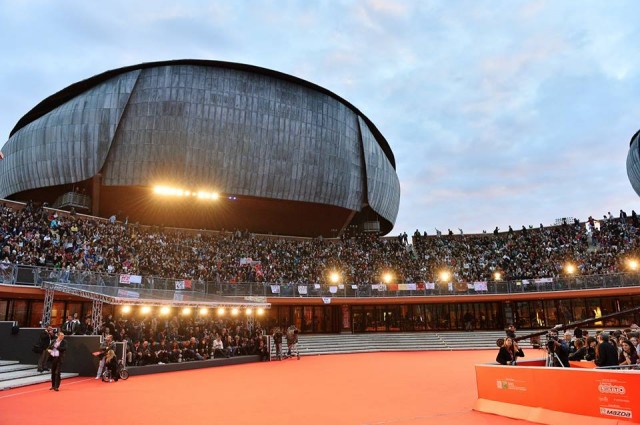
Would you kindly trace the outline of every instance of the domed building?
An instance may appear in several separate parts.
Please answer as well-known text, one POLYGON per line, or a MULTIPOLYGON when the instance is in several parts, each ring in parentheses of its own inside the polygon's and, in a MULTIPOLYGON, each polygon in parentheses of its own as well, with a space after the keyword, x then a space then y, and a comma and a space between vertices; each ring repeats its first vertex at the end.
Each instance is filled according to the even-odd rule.
POLYGON ((640 130, 634 134, 634 135, 631 139, 629 152, 627 158, 627 171, 628 177, 632 186, 636 193, 640 196, 640 130))
POLYGON ((145 224, 210 229, 245 229, 253 232, 307 236, 336 236, 350 225, 385 234, 392 230, 399 207, 400 189, 392 149, 375 125, 357 108, 327 89, 286 74, 249 65, 216 61, 177 60, 141 64, 108 71, 74 84, 43 100, 17 122, 3 150, 6 159, 0 162, 0 197, 16 200, 35 200, 61 207, 84 208, 92 214, 107 217, 116 214, 118 218, 145 224))

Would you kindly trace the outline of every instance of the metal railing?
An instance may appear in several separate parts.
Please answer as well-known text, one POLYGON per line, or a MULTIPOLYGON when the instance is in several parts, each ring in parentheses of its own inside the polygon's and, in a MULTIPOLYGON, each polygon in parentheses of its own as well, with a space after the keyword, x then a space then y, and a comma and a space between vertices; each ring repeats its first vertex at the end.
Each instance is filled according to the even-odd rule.
MULTIPOLYGON (((396 285, 346 284, 335 285, 251 282, 237 283, 190 280, 191 287, 182 290, 216 295, 233 296, 285 297, 307 298, 312 297, 337 297, 360 298, 433 296, 505 294, 512 294, 626 287, 640 286, 640 273, 620 273, 618 274, 574 276, 552 279, 509 281, 491 281, 481 286, 483 290, 477 290, 465 284, 436 283, 435 285, 415 284, 415 290, 398 289, 396 285)), ((49 282, 131 288, 170 290, 176 290, 176 285, 184 281, 180 279, 149 276, 142 276, 139 283, 121 283, 122 275, 84 271, 71 270, 0 263, 0 283, 10 285, 27 285, 40 286, 45 280, 49 282)))

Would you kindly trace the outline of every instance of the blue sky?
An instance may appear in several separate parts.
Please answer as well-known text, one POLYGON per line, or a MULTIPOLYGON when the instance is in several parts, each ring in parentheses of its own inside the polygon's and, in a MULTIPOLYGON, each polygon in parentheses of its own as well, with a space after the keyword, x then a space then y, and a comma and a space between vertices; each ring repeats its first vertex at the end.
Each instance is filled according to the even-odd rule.
POLYGON ((0 145, 21 116, 46 97, 75 82, 110 69, 150 61, 189 58, 242 62, 281 71, 321 85, 350 101, 375 123, 393 148, 402 190, 399 215, 392 233, 463 228, 466 234, 511 226, 550 224, 558 217, 574 216, 583 219, 640 207, 625 173, 629 138, 640 128, 640 2, 634 1, 503 1, 192 1, 18 1, 0 0, 0 48, 3 54, 0 69, 0 145))

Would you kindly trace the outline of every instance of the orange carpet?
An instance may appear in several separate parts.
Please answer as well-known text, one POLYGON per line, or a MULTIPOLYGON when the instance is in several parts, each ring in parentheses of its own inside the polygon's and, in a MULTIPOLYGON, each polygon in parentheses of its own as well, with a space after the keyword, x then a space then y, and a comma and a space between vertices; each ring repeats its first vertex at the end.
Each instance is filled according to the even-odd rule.
POLYGON ((0 424, 50 424, 54 421, 68 423, 174 424, 178 423, 275 424, 431 425, 456 424, 524 424, 529 423, 471 411, 476 395, 474 363, 494 361, 496 350, 486 351, 452 352, 378 353, 304 357, 300 360, 291 359, 279 362, 260 363, 133 377, 128 380, 110 384, 86 378, 63 380, 59 392, 49 391, 49 384, 42 384, 0 392, 0 424))

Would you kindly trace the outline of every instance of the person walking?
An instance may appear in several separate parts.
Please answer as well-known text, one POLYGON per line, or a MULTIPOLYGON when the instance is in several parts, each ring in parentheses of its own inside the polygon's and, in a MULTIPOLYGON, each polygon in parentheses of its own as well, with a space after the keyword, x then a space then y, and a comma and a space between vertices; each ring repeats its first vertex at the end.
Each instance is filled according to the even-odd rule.
POLYGON ((58 333, 57 337, 51 344, 47 350, 52 360, 51 365, 51 381, 52 385, 50 390, 59 391, 59 389, 61 378, 61 369, 67 347, 67 344, 64 338, 65 337, 64 333, 61 329, 58 333))

